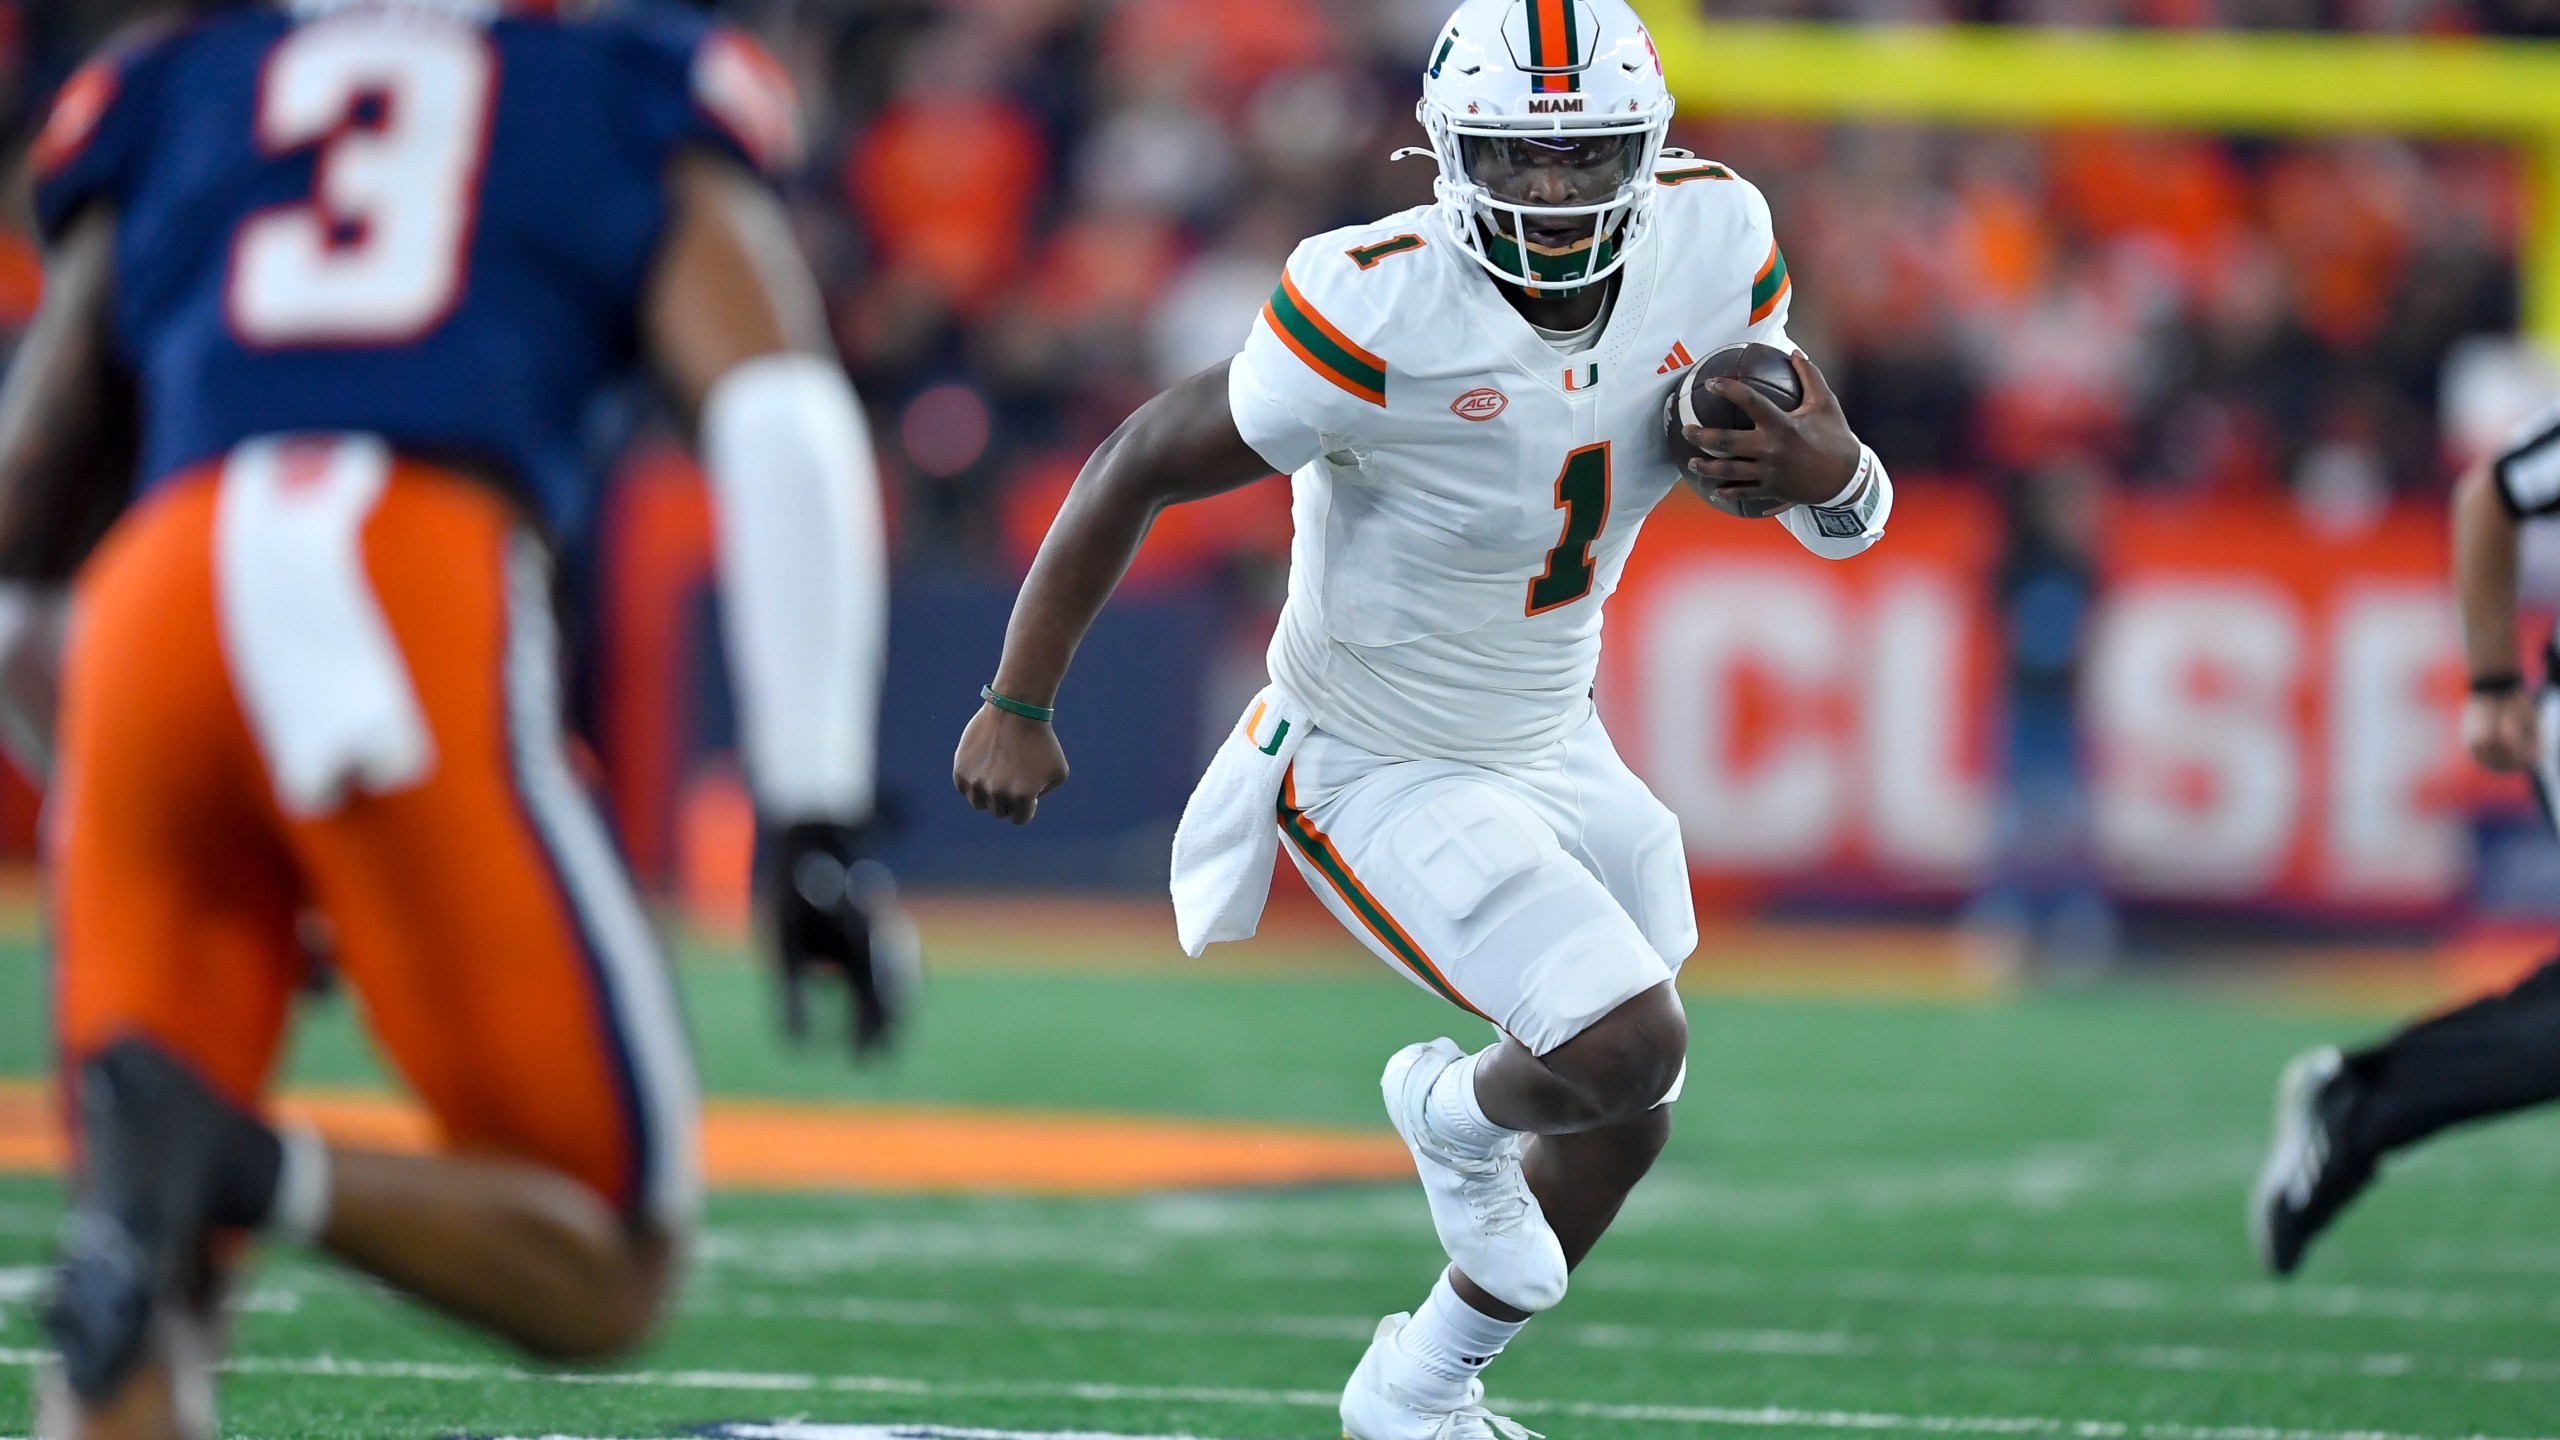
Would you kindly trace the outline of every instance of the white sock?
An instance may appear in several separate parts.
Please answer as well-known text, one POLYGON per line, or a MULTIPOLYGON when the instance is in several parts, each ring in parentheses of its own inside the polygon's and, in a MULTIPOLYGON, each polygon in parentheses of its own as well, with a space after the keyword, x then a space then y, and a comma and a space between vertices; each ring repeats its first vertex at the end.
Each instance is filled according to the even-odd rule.
POLYGON ((306 1245, 316 1245, 325 1233, 330 1217, 332 1190, 331 1160, 326 1142, 316 1130, 306 1124, 292 1123, 277 1128, 284 1152, 274 1203, 267 1228, 272 1235, 306 1245))
POLYGON ((1435 1080, 1426 1098, 1425 1113, 1435 1137, 1460 1154, 1477 1157, 1490 1155, 1516 1133, 1488 1120, 1476 1093, 1476 1070, 1486 1055, 1492 1053, 1490 1047, 1449 1065, 1435 1080))
POLYGON ((1445 1270, 1426 1299, 1398 1334, 1395 1344, 1412 1366, 1440 1384, 1442 1395, 1460 1396, 1527 1322, 1492 1318, 1466 1303, 1456 1292, 1445 1270))

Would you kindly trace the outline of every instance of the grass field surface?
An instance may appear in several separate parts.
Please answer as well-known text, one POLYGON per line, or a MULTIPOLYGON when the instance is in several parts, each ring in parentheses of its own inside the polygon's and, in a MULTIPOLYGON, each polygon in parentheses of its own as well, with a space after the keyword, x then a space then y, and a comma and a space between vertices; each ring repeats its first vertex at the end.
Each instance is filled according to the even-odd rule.
MULTIPOLYGON (((1489 1377, 1495 1405, 1552 1436, 2046 1435, 2181 1440, 2329 1440, 2350 1435, 2560 1437, 2560 1128, 2536 1118, 2457 1138, 2402 1165, 2291 1286, 2256 1278, 2238 1224, 2274 1068, 2302 1044, 2367 1031, 2380 1019, 2125 986, 2044 998, 1892 1002, 1693 993, 1694 1068, 1674 1147, 1556 1313, 1533 1323, 1489 1377)), ((716 1195, 680 1310, 651 1354, 626 1369, 563 1373, 534 1370, 331 1267, 289 1252, 267 1255, 243 1294, 224 1433, 242 1436, 677 1436, 744 1422, 737 1434, 890 1440, 862 1424, 1241 1437, 1331 1436, 1334 1398, 1378 1316, 1418 1301, 1440 1262, 1420 1193, 1407 1184, 1076 1198, 716 1195)), ((1481 1029, 1393 976, 1341 964, 1094 972, 974 967, 937 976, 916 1042, 895 1071, 859 1075, 831 1052, 791 1055, 770 1041, 762 979, 737 963, 695 961, 685 983, 711 1086, 722 1095, 1024 1107, 1382 1129, 1374 1079, 1399 1043, 1481 1029)), ((49 1181, 0 1179, 0 1435, 22 1433, 41 1335, 32 1317, 58 1201, 49 1181)), ((38 969, 23 944, 0 955, 0 1076, 41 1069, 38 969)), ((340 1004, 306 1025, 292 1066, 297 1082, 356 1088, 380 1083, 340 1004)))

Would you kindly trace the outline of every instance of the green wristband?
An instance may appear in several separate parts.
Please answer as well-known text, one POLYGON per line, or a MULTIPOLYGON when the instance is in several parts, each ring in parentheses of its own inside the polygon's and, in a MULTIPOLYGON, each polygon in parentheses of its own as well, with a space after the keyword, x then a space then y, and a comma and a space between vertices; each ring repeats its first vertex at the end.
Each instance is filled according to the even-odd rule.
POLYGON ((981 699, 1001 710, 1036 722, 1049 723, 1054 720, 1055 708, 1034 705, 999 694, 990 684, 981 686, 981 699))

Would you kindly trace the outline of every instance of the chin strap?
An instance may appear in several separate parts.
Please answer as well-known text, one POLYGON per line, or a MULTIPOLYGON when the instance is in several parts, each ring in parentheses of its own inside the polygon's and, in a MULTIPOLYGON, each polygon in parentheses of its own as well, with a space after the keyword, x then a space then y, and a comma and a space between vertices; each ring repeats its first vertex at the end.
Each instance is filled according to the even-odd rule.
POLYGON ((1496 233, 1485 236, 1487 251, 1496 264, 1512 270, 1516 276, 1536 277, 1518 282, 1534 289, 1564 291, 1583 288, 1609 279, 1619 248, 1619 236, 1613 235, 1585 243, 1583 248, 1560 254, 1548 254, 1524 246, 1514 237, 1496 233))

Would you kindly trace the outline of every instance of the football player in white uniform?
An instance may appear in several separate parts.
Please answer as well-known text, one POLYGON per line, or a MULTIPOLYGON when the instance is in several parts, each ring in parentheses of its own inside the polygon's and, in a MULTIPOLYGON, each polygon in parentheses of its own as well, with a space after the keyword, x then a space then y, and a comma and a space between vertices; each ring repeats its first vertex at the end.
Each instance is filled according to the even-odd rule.
POLYGON ((1440 170, 1435 203, 1298 246, 1239 357, 1160 394, 1103 444, 1080 476, 1016 603, 998 670, 958 748, 954 783, 976 807, 1022 824, 1068 773, 1051 710, 1073 652, 1162 507, 1290 473, 1296 529, 1289 597, 1269 656, 1271 680, 1214 760, 1175 841, 1174 888, 1185 948, 1251 933, 1279 847, 1351 932, 1402 974, 1500 1029, 1501 1039, 1472 1055, 1445 1038, 1393 1056, 1382 1083, 1391 1117, 1413 1151, 1451 1266, 1416 1313, 1386 1319, 1344 1393, 1343 1422, 1354 1440, 1462 1440, 1512 1426, 1483 1410, 1479 1374, 1532 1313, 1548 1308, 1666 1141, 1688 1036, 1672 977, 1697 940, 1677 821, 1615 754, 1591 702, 1603 611, 1646 516, 1683 477, 1767 507, 1813 551, 1845 559, 1881 537, 1891 484, 1810 362, 1795 360, 1805 399, 1791 414, 1735 381, 1711 382, 1754 428, 1686 431, 1692 450, 1677 455, 1662 428, 1667 397, 1694 357, 1743 339, 1785 348, 1791 286, 1762 195, 1724 166, 1663 151, 1673 107, 1651 39, 1624 0, 1464 0, 1432 47, 1419 112, 1440 170))

